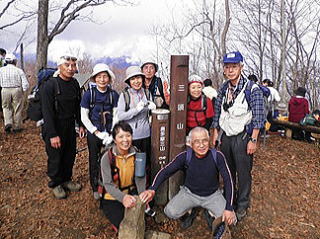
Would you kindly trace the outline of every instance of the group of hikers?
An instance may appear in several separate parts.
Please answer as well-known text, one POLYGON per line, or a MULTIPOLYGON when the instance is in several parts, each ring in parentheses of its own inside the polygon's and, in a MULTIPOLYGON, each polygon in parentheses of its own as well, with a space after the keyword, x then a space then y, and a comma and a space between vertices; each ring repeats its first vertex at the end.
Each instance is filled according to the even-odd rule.
MULTIPOLYGON (((244 218, 250 205, 252 178, 253 155, 256 151, 259 134, 264 127, 267 117, 271 117, 275 109, 265 110, 264 88, 243 75, 244 59, 239 51, 226 53, 223 59, 223 72, 226 80, 217 92, 212 87, 211 79, 203 80, 199 75, 190 75, 188 83, 187 124, 188 141, 186 146, 187 150, 179 154, 157 173, 155 177, 151 179, 151 140, 150 111, 160 108, 169 109, 170 99, 165 83, 157 76, 158 66, 154 61, 146 61, 140 66, 127 67, 124 82, 128 85, 120 94, 112 89, 116 76, 106 64, 99 63, 94 66, 90 78, 89 89, 82 94, 78 83, 74 76, 77 70, 77 58, 69 55, 61 56, 57 63, 58 69, 51 78, 42 84, 40 92, 43 121, 42 134, 48 159, 47 175, 50 179, 48 185, 57 199, 67 198, 68 191, 76 192, 81 190, 81 185, 72 180, 72 171, 76 154, 76 137, 87 138, 89 154, 89 170, 90 182, 94 199, 100 200, 100 206, 116 232, 124 216, 125 208, 135 207, 136 199, 133 195, 138 195, 146 205, 146 215, 155 216, 152 206, 156 191, 163 182, 179 170, 184 171, 184 182, 179 191, 165 207, 164 212, 169 218, 181 219, 181 228, 189 228, 197 214, 197 207, 204 208, 204 215, 210 229, 217 218, 222 218, 226 225, 234 224, 244 218), (146 154, 145 173, 137 175, 135 170, 137 152, 146 154), (220 185, 219 174, 223 180, 223 189, 220 185), (106 145, 108 150, 102 150, 106 145)), ((8 94, 13 99, 21 97, 22 92, 29 88, 26 79, 15 65, 16 59, 8 53, 5 59, 8 66, 0 68, 0 81, 2 89, 2 105, 4 113, 5 132, 21 130, 21 116, 19 116, 17 103, 12 102, 12 109, 8 110, 8 94)), ((271 101, 280 101, 280 96, 273 89, 271 95, 271 101)), ((272 81, 266 79, 263 86, 270 89, 272 81)))

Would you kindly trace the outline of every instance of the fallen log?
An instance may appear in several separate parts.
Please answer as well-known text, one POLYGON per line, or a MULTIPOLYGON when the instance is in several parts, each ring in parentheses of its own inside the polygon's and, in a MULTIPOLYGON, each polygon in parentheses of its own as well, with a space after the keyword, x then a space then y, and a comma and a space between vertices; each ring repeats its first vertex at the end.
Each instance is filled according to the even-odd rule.
POLYGON ((304 130, 308 132, 310 132, 320 134, 320 127, 314 126, 303 126, 297 123, 292 122, 288 121, 281 120, 275 119, 273 119, 272 122, 273 124, 277 124, 283 126, 287 128, 294 129, 299 129, 304 130))

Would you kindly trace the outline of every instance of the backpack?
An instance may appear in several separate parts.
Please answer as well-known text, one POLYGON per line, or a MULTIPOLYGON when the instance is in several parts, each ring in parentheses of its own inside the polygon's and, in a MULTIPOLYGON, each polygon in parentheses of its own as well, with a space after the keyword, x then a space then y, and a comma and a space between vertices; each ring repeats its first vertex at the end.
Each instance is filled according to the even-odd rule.
MULTIPOLYGON (((187 168, 189 167, 192 156, 193 151, 191 147, 187 146, 186 154, 186 158, 185 167, 187 168)), ((216 149, 212 148, 211 150, 210 148, 210 151, 212 155, 212 157, 214 161, 215 165, 217 165, 217 153, 216 149)))
POLYGON ((34 86, 31 92, 28 96, 28 100, 29 104, 28 105, 27 114, 28 118, 34 121, 39 121, 44 118, 43 117, 41 107, 41 90, 43 86, 43 84, 51 78, 54 80, 55 84, 55 110, 58 111, 58 106, 57 97, 60 93, 60 89, 57 78, 52 77, 56 71, 58 69, 50 68, 42 68, 38 73, 37 78, 37 82, 36 86, 34 86))
POLYGON ((269 88, 265 86, 261 85, 259 85, 259 87, 263 94, 264 104, 265 116, 269 115, 268 114, 272 109, 272 103, 273 102, 269 101, 269 97, 271 93, 269 88))
MULTIPOLYGON (((124 96, 125 104, 125 111, 128 111, 130 108, 130 96, 129 89, 131 88, 127 87, 122 91, 122 92, 124 96)), ((144 92, 148 101, 151 99, 151 95, 149 90, 144 88, 143 87, 144 91, 144 92)))
MULTIPOLYGON (((197 115, 196 113, 198 112, 203 112, 206 118, 207 102, 207 98, 202 92, 201 97, 201 109, 199 110, 192 110, 194 113, 195 111, 195 116, 197 115)), ((188 94, 187 102, 187 106, 190 101, 190 96, 188 94)), ((200 122, 199 124, 197 117, 194 118, 196 118, 196 123, 197 121, 198 126, 200 126, 200 122)))

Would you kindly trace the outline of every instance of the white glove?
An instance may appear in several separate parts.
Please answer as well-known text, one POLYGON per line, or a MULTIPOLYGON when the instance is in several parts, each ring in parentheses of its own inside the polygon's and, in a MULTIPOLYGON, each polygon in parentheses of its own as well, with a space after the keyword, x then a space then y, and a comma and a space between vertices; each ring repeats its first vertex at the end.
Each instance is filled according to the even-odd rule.
POLYGON ((108 136, 104 138, 102 143, 107 146, 108 145, 110 145, 113 141, 113 139, 111 135, 108 135, 108 136))
POLYGON ((141 101, 137 104, 136 108, 138 112, 142 111, 145 106, 145 103, 142 101, 141 101))
POLYGON ((150 101, 148 101, 148 109, 151 110, 155 110, 156 108, 156 104, 154 102, 150 101))
POLYGON ((103 140, 107 137, 109 137, 109 134, 106 132, 99 132, 95 135, 100 139, 103 140))

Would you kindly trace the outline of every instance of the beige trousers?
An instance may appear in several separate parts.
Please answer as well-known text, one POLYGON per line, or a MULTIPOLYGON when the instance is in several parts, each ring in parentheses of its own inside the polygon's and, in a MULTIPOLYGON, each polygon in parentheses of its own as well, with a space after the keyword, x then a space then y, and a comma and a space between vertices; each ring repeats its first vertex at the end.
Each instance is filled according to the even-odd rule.
POLYGON ((9 124, 13 125, 13 129, 21 129, 22 121, 23 99, 23 92, 21 88, 2 88, 1 94, 2 98, 2 104, 4 120, 4 124, 5 126, 9 124))

